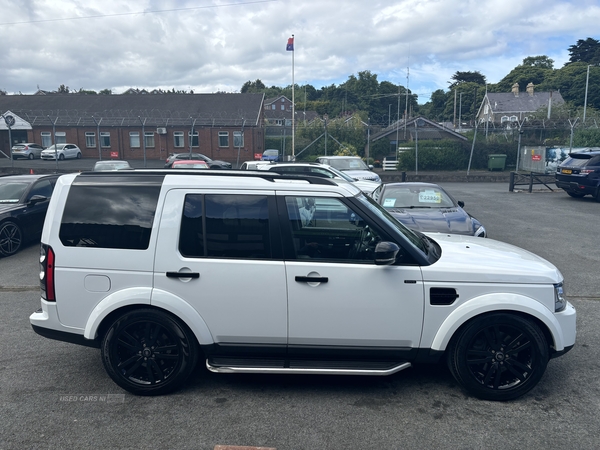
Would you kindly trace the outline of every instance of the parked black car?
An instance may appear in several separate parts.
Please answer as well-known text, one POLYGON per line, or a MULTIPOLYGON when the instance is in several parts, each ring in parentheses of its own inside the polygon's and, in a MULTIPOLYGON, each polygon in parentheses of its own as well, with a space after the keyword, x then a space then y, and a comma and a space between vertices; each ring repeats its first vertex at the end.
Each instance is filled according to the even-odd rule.
POLYGON ((592 195, 596 200, 600 202, 600 150, 590 150, 568 154, 568 158, 559 165, 555 174, 556 182, 556 186, 566 191, 571 197, 580 198, 586 195, 592 195))
POLYGON ((479 221, 464 210, 464 202, 456 200, 441 187, 433 183, 407 182, 383 184, 373 192, 372 197, 394 217, 409 228, 422 232, 436 232, 467 235, 482 237, 488 237, 485 228, 479 221))
POLYGON ((43 225, 50 198, 59 175, 53 174, 51 175, 10 175, 0 177, 0 256, 9 256, 18 252, 24 244, 40 238, 43 225))
POLYGON ((208 165, 210 169, 232 169, 232 164, 228 162, 219 160, 214 160, 202 154, 198 153, 172 153, 166 160, 164 168, 170 168, 175 160, 200 160, 205 161, 208 165))

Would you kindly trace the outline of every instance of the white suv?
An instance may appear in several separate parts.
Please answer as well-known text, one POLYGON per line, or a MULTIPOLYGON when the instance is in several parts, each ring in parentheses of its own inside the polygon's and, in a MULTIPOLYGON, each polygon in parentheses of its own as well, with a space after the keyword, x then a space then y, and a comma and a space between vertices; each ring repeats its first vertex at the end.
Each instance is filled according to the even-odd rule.
POLYGON ((440 234, 430 236, 409 230, 353 185, 314 177, 287 176, 274 173, 200 171, 196 174, 167 171, 139 171, 131 172, 93 172, 60 176, 48 208, 41 241, 41 308, 29 318, 35 331, 46 337, 100 348, 105 369, 119 386, 138 395, 164 394, 180 387, 202 358, 210 371, 221 373, 284 373, 390 375, 418 363, 445 361, 463 389, 480 398, 495 400, 515 399, 532 389, 542 377, 550 358, 566 353, 575 343, 576 312, 563 294, 563 277, 554 265, 522 249, 490 239, 440 234))

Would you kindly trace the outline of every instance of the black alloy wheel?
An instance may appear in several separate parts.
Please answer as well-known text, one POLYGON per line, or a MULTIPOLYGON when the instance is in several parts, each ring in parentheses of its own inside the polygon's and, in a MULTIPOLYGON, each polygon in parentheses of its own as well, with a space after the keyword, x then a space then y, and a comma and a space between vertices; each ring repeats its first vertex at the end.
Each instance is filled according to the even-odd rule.
POLYGON ((502 401, 518 398, 534 388, 544 374, 549 357, 548 345, 544 335, 538 326, 530 320, 514 314, 498 313, 480 317, 467 324, 452 341, 448 349, 448 365, 455 379, 469 392, 480 399, 502 401))
POLYGON ((18 224, 10 220, 8 220, 0 224, 0 255, 5 256, 11 256, 19 251, 23 242, 23 237, 21 229, 18 224))
POLYGON ((113 323, 104 337, 102 344, 102 359, 107 373, 119 386, 136 395, 162 395, 179 388, 192 372, 196 364, 198 349, 196 338, 185 324, 169 314, 153 309, 141 309, 125 313, 113 323))

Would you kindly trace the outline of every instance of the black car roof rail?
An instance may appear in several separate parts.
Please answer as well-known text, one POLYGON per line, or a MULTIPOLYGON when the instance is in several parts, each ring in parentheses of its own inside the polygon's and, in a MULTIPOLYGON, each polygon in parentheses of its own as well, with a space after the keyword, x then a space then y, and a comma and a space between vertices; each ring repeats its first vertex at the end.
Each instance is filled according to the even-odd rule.
POLYGON ((206 176, 218 176, 252 178, 260 178, 274 182, 278 180, 302 180, 311 184, 330 185, 338 185, 333 179, 301 174, 281 174, 276 172, 266 171, 215 170, 211 169, 207 170, 181 169, 133 169, 135 170, 83 172, 77 176, 108 177, 119 177, 128 178, 146 175, 183 175, 206 176))

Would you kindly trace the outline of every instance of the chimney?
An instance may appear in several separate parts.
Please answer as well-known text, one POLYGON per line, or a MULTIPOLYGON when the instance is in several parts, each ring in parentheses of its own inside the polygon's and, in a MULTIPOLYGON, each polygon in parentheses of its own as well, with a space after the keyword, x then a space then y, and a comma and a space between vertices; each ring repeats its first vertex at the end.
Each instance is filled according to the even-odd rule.
POLYGON ((530 97, 534 95, 534 84, 531 82, 527 85, 526 90, 530 97))
POLYGON ((518 83, 514 83, 512 86, 511 92, 516 96, 514 97, 518 97, 519 93, 519 87, 518 83))

